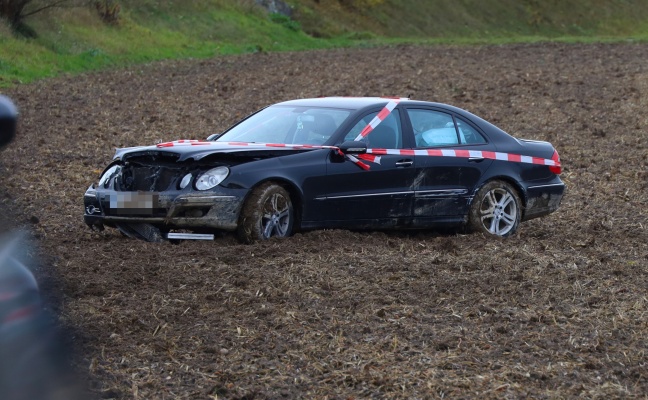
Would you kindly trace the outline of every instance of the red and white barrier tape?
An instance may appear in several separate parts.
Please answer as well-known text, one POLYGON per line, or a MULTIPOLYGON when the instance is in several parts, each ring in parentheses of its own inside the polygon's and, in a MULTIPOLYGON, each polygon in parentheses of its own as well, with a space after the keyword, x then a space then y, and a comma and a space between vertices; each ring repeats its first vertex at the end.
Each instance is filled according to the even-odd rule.
POLYGON ((524 163, 551 166, 560 166, 560 163, 554 160, 509 153, 470 150, 450 149, 431 149, 421 150, 399 149, 367 149, 367 154, 372 156, 389 155, 414 156, 452 157, 461 158, 481 158, 495 160, 524 163))
POLYGON ((183 145, 208 145, 215 142, 213 142, 200 140, 175 140, 177 141, 159 143, 155 145, 159 148, 169 147, 173 147, 183 145))
POLYGON ((356 138, 355 141, 359 141, 366 136, 381 123, 384 119, 388 117, 389 115, 398 104, 400 101, 400 99, 394 99, 389 102, 370 122, 360 133, 356 138))
POLYGON ((560 166, 560 162, 554 160, 509 153, 470 150, 452 149, 382 149, 374 148, 367 149, 366 153, 355 156, 343 153, 338 147, 332 146, 289 144, 258 143, 240 142, 220 142, 193 140, 180 140, 176 141, 157 144, 157 147, 162 148, 181 146, 201 146, 206 145, 208 146, 215 145, 259 147, 272 148, 311 149, 330 149, 335 150, 338 154, 346 156, 349 160, 366 170, 370 168, 358 159, 380 164, 382 155, 419 156, 445 157, 468 158, 478 158, 550 166, 560 166))
POLYGON ((218 142, 194 140, 177 140, 179 141, 161 143, 157 144, 156 147, 163 148, 181 146, 193 146, 212 145, 219 144, 217 145, 240 146, 258 147, 279 148, 289 148, 298 150, 303 149, 331 149, 337 152, 340 156, 345 157, 363 170, 370 170, 369 166, 350 154, 344 154, 338 147, 334 146, 311 145, 291 144, 260 143, 238 142, 218 142))
POLYGON ((373 154, 367 154, 366 153, 358 155, 358 159, 359 158, 363 160, 378 164, 381 164, 381 156, 373 154))
POLYGON ((156 145, 159 148, 187 146, 217 145, 241 146, 258 147, 288 148, 301 149, 319 149, 324 148, 337 149, 337 146, 305 145, 307 144, 292 144, 270 143, 242 142, 221 142, 198 140, 176 140, 178 141, 160 143, 156 145))

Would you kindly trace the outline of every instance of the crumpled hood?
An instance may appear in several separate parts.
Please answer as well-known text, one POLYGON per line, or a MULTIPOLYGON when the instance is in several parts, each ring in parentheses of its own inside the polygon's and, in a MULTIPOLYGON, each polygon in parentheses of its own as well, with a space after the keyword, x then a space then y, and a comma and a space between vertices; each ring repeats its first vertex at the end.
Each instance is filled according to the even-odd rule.
POLYGON ((124 160, 134 156, 157 155, 167 154, 168 155, 176 155, 179 162, 191 159, 195 160, 199 160, 207 156, 219 153, 224 154, 246 156, 255 155, 268 157, 277 156, 317 149, 317 146, 296 147, 294 146, 284 146, 275 144, 255 143, 246 143, 185 140, 162 143, 156 145, 121 148, 117 149, 113 159, 120 159, 124 160))

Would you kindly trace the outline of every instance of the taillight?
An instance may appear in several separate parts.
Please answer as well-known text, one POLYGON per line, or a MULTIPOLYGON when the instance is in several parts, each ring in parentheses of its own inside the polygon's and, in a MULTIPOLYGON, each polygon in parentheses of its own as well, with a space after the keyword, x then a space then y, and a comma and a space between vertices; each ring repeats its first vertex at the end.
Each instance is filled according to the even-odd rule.
POLYGON ((552 161, 554 161, 555 165, 551 166, 549 166, 549 170, 553 173, 557 175, 561 174, 562 170, 560 159, 558 152, 555 149, 554 152, 551 158, 552 161))

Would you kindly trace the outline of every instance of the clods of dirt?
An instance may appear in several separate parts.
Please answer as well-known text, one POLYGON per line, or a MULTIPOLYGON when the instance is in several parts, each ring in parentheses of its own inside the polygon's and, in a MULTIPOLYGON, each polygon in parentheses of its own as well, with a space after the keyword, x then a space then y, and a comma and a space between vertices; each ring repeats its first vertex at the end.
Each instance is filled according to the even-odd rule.
POLYGON ((91 389, 102 398, 299 398, 574 397, 601 398, 640 397, 648 393, 647 351, 648 225, 648 69, 646 44, 535 44, 479 47, 397 47, 248 55, 155 64, 40 82, 10 90, 21 111, 19 138, 0 155, 1 203, 13 210, 12 221, 29 229, 42 257, 37 273, 63 327, 73 330, 74 365, 89 376, 91 389), (283 99, 324 96, 398 95, 447 103, 468 109, 518 137, 551 141, 560 152, 567 190, 561 209, 548 217, 523 223, 517 235, 504 240, 464 234, 324 231, 297 234, 289 239, 242 245, 229 235, 214 242, 186 242, 179 245, 146 243, 127 239, 114 231, 93 234, 82 222, 82 194, 111 158, 114 148, 185 138, 198 139, 220 131, 252 111, 283 99))

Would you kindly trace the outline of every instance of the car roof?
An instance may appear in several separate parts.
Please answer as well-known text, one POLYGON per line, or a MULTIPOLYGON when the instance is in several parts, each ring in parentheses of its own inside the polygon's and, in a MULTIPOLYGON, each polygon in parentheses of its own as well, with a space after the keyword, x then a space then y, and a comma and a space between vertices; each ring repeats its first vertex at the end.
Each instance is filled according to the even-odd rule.
POLYGON ((446 104, 426 101, 410 100, 409 98, 389 97, 321 97, 319 98, 310 98, 291 100, 275 104, 273 105, 286 106, 326 107, 335 108, 339 108, 357 110, 374 106, 383 106, 393 100, 398 100, 400 104, 408 106, 433 106, 443 108, 461 113, 466 113, 466 111, 456 107, 446 104))
POLYGON ((322 97, 320 98, 312 98, 292 100, 275 104, 275 105, 286 106, 300 106, 323 107, 350 109, 356 110, 371 106, 384 106, 391 100, 399 98, 373 97, 322 97))
POLYGON ((434 107, 455 113, 468 119, 477 124, 484 130, 488 131, 489 135, 498 137, 503 140, 504 136, 512 139, 510 135, 493 124, 470 112, 455 106, 443 103, 416 100, 412 100, 408 98, 390 97, 323 97, 319 98, 311 98, 291 100, 275 104, 272 106, 294 106, 317 107, 347 109, 357 111, 363 109, 381 106, 385 106, 390 101, 395 100, 399 100, 399 104, 408 107, 414 107, 418 106, 429 107, 434 107))

